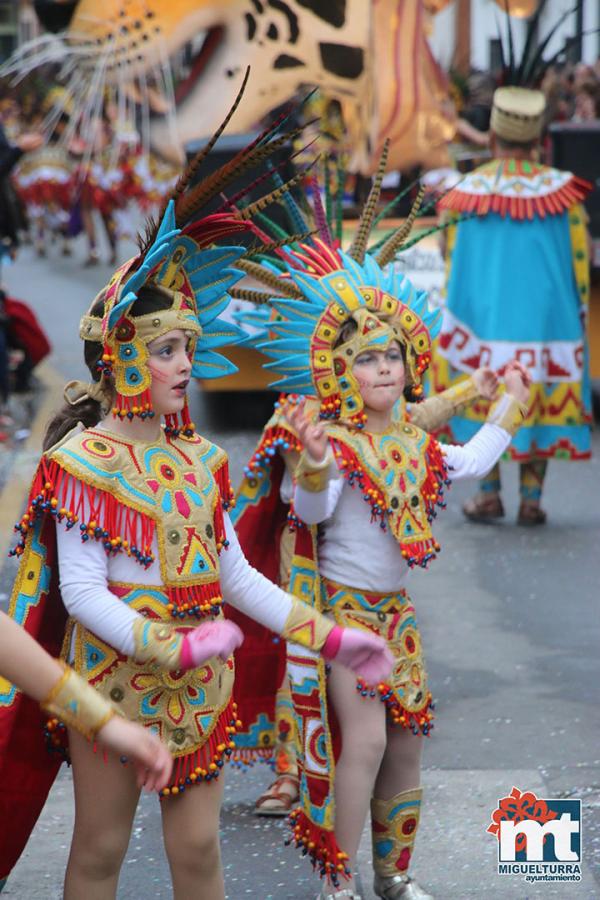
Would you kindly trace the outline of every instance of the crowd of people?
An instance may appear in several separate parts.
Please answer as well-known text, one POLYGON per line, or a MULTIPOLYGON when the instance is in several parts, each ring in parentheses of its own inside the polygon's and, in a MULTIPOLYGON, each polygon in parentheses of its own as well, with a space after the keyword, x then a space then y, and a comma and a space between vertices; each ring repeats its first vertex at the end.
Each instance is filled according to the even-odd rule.
POLYGON ((115 265, 118 255, 119 237, 133 237, 136 232, 129 213, 130 203, 147 212, 157 207, 172 186, 177 175, 176 170, 148 152, 142 152, 139 134, 122 123, 115 103, 107 96, 99 111, 85 122, 85 129, 74 129, 71 124, 69 98, 62 87, 55 85, 44 93, 30 91, 21 97, 10 91, 0 99, 0 121, 8 141, 28 152, 14 164, 11 173, 11 188, 15 194, 16 215, 9 230, 4 228, 4 240, 13 253, 24 230, 42 257, 57 238, 63 255, 71 254, 71 239, 83 232, 87 246, 86 266, 96 265, 100 260, 97 227, 101 221, 109 249, 109 263, 115 265))
MULTIPOLYGON (((544 130, 547 135, 550 124, 558 122, 587 122, 600 118, 600 58, 593 66, 581 62, 549 66, 544 73, 540 87, 546 99, 546 107, 544 117, 544 130)), ((456 76, 453 82, 453 97, 460 117, 457 137, 466 143, 485 149, 489 147, 489 126, 494 92, 498 85, 498 76, 491 72, 474 70, 466 77, 456 76)))

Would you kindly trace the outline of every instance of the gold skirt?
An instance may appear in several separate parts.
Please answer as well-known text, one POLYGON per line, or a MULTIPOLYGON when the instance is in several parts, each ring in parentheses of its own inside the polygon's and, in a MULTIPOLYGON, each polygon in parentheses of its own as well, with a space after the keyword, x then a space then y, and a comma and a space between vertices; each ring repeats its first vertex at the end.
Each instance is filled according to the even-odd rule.
POLYGON ((357 690, 365 697, 379 697, 386 705, 390 721, 394 724, 411 729, 415 734, 420 732, 426 735, 433 726, 432 698, 427 686, 427 675, 422 654, 421 640, 414 609, 405 591, 384 594, 363 591, 342 585, 321 576, 321 595, 323 612, 331 614, 339 626, 362 628, 383 638, 394 656, 395 663, 391 679, 374 687, 367 686, 362 679, 357 679, 357 690))
MULTIPOLYGON (((145 664, 124 656, 74 620, 69 620, 62 656, 67 657, 73 642, 74 650, 73 668, 108 700, 120 714, 150 729, 161 738, 175 758, 171 784, 162 792, 177 794, 192 784, 217 777, 226 759, 234 748, 233 738, 238 724, 232 697, 234 677, 234 662, 232 656, 224 663, 218 658, 212 658, 199 668, 187 671, 157 671, 145 664)), ((111 591, 130 607, 150 619, 174 622, 167 607, 169 599, 160 588, 138 585, 110 584, 111 591)))

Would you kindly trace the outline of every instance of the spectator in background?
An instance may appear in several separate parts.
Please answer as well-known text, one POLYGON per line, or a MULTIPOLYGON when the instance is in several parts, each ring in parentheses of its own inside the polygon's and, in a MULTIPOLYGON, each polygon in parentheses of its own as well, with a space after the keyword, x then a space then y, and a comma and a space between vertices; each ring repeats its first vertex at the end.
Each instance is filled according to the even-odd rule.
POLYGON ((43 135, 36 132, 27 132, 20 135, 13 144, 7 140, 3 127, 0 123, 0 239, 1 245, 0 258, 7 253, 13 256, 18 245, 18 232, 22 223, 17 199, 9 180, 9 176, 14 166, 24 153, 35 150, 42 146, 44 140, 43 135))
POLYGON ((579 85, 575 94, 573 121, 590 121, 598 118, 600 109, 600 87, 596 81, 586 81, 579 85))
MULTIPOLYGON (((14 257, 18 243, 18 233, 22 225, 19 204, 9 178, 12 169, 23 153, 38 149, 44 142, 43 136, 35 132, 27 132, 20 135, 13 144, 9 142, 0 123, 0 267, 3 255, 14 257)), ((0 300, 0 441, 5 441, 10 434, 5 429, 12 427, 14 423, 7 410, 9 395, 9 357, 6 332, 7 318, 4 306, 4 294, 0 300)))

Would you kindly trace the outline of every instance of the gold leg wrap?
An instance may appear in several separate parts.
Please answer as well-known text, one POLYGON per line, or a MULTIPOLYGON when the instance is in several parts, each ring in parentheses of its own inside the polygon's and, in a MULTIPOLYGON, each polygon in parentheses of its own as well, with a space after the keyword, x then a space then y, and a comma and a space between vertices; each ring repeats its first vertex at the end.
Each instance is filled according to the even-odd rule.
POLYGON ((373 863, 375 874, 381 878, 386 878, 406 874, 409 867, 419 824, 422 793, 422 788, 400 792, 389 800, 372 799, 371 804, 373 863))

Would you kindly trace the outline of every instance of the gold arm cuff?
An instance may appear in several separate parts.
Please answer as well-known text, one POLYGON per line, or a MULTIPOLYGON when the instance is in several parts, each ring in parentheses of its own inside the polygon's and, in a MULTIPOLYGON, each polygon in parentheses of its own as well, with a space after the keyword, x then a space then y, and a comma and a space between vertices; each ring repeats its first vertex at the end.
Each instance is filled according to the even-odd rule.
POLYGON ((133 626, 134 648, 133 656, 136 661, 146 663, 152 668, 163 671, 174 671, 180 667, 183 637, 172 625, 161 622, 153 622, 139 615, 133 626))
POLYGON ((39 704, 46 712, 58 718, 67 726, 73 728, 89 739, 93 739, 101 728, 115 715, 115 711, 99 692, 92 687, 73 670, 61 662, 64 672, 55 684, 46 698, 39 704))
POLYGON ((522 425, 528 414, 528 409, 527 405, 521 403, 515 398, 508 394, 504 393, 491 407, 487 420, 489 424, 497 425, 502 428, 513 437, 522 425))
POLYGON ((479 397, 479 392, 473 378, 469 376, 450 388, 437 395, 431 397, 418 404, 414 404, 409 407, 409 419, 411 423, 428 432, 434 431, 446 424, 452 417, 460 412, 466 405, 479 397))
POLYGON ((286 620, 282 633, 282 637, 309 649, 317 651, 321 649, 334 626, 335 622, 327 618, 316 610, 289 594, 292 601, 292 608, 286 620))
POLYGON ((305 490, 312 493, 320 492, 326 489, 329 479, 329 472, 332 459, 329 447, 325 457, 321 463, 315 463, 308 455, 306 451, 302 452, 294 474, 295 479, 298 485, 305 490))

